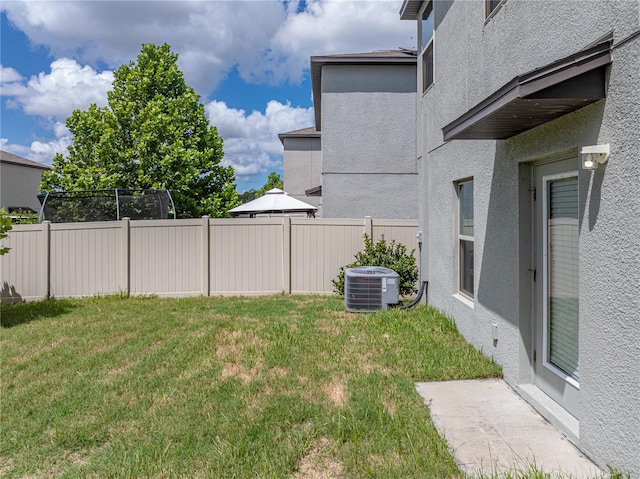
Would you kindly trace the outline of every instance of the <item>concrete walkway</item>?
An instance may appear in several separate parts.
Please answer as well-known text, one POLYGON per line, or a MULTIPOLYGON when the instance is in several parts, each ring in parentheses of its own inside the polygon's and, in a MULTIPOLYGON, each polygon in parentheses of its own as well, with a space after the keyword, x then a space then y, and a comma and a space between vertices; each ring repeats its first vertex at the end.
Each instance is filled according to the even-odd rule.
POLYGON ((501 379, 417 383, 416 389, 430 408, 431 416, 438 431, 447 441, 461 470, 471 476, 479 472, 503 474, 508 471, 519 471, 528 470, 532 464, 542 471, 574 478, 585 478, 602 477, 602 472, 561 433, 541 416, 501 379))

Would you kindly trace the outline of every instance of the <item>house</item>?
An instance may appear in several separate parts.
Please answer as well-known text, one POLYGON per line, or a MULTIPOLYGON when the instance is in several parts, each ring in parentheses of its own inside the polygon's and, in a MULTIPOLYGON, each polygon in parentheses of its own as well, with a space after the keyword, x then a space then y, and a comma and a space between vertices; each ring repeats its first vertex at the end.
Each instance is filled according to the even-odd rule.
POLYGON ((39 211, 40 205, 37 196, 42 175, 44 171, 50 170, 50 167, 40 163, 20 157, 4 151, 0 151, 0 207, 4 208, 9 213, 27 210, 39 211))
POLYGON ((420 222, 427 250, 421 267, 429 285, 428 302, 451 315, 465 338, 502 365, 506 381, 603 469, 610 466, 640 479, 640 130, 640 4, 636 1, 605 2, 501 0, 472 1, 404 0, 399 17, 416 22, 419 42, 417 115, 420 222), (589 154, 601 150, 602 165, 589 154))
POLYGON ((322 164, 321 151, 321 133, 314 127, 302 129, 278 134, 278 136, 284 147, 283 164, 283 184, 290 197, 311 204, 320 210, 321 204, 321 168, 322 164))
POLYGON ((315 134, 312 128, 283 134, 279 137, 285 146, 284 161, 284 188, 293 195, 321 196, 321 216, 328 218, 348 218, 370 216, 378 218, 417 219, 418 175, 415 150, 416 138, 416 57, 413 51, 395 50, 356 54, 314 56, 310 58, 315 118, 315 134), (320 149, 321 161, 316 160, 320 149))

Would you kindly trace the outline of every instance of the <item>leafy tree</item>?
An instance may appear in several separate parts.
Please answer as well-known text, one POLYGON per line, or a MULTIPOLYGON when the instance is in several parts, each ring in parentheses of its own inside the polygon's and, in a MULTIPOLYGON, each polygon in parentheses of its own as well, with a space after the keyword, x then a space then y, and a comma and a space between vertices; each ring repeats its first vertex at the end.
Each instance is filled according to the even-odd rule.
POLYGON ((399 287, 399 291, 402 296, 410 295, 416 292, 415 284, 418 278, 418 269, 414 255, 413 257, 414 249, 408 254, 406 246, 400 243, 396 243, 394 239, 389 245, 383 237, 374 244, 371 238, 365 233, 364 238, 365 247, 363 251, 356 253, 354 262, 343 267, 339 267, 339 274, 332 282, 335 292, 343 297, 344 293, 344 287, 345 269, 362 266, 377 266, 389 268, 398 273, 400 282, 399 287))
POLYGON ((206 214, 224 216, 227 210, 240 204, 234 186, 235 178, 233 168, 222 166, 223 142, 215 127, 210 126, 198 93, 186 84, 177 63, 178 55, 171 52, 169 45, 144 44, 136 61, 115 69, 112 90, 108 92, 108 106, 102 108, 93 103, 86 111, 75 110, 65 123, 74 137, 67 158, 58 153, 53 160, 53 170, 44 173, 40 191, 123 188, 142 189, 170 189, 179 217, 196 217, 206 214))
MULTIPOLYGON (((0 211, 0 241, 8 236, 7 232, 12 229, 12 222, 10 217, 6 213, 5 209, 3 207, 0 211)), ((0 247, 0 256, 6 254, 11 248, 5 247, 0 247)))
POLYGON ((258 191, 257 197, 263 196, 266 192, 274 188, 284 189, 283 182, 280 176, 277 172, 271 172, 268 176, 266 183, 258 191))
POLYGON ((239 195, 239 199, 241 203, 242 204, 246 203, 255 199, 259 196, 258 194, 258 190, 254 189, 250 189, 250 190, 244 192, 240 194, 239 195))
POLYGON ((241 204, 246 203, 264 195, 268 191, 274 188, 283 189, 283 181, 278 173, 272 171, 268 176, 266 183, 259 189, 251 189, 239 194, 239 200, 241 204))

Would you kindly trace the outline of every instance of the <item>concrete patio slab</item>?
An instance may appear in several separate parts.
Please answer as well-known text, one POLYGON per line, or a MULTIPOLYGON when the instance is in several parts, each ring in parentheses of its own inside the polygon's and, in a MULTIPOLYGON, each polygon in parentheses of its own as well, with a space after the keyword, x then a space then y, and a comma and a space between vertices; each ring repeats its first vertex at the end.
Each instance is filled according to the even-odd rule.
POLYGON ((447 441, 461 470, 467 474, 472 475, 482 472, 504 474, 505 472, 526 470, 532 465, 545 472, 581 479, 602 476, 602 471, 568 440, 564 435, 541 416, 501 379, 416 383, 416 389, 430 408, 432 419, 437 430, 447 441))

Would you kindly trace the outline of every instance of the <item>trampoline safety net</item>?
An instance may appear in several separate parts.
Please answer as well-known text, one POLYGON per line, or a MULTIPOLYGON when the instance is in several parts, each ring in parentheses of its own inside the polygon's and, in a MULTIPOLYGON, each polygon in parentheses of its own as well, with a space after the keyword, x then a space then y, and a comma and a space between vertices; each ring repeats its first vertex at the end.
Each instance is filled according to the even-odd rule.
POLYGON ((38 198, 41 204, 39 218, 40 222, 47 220, 54 223, 89 222, 98 221, 115 221, 127 217, 133 220, 160 219, 167 219, 170 214, 175 218, 175 210, 169 190, 115 189, 108 190, 87 190, 52 192, 39 194, 38 198))

